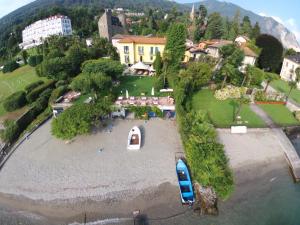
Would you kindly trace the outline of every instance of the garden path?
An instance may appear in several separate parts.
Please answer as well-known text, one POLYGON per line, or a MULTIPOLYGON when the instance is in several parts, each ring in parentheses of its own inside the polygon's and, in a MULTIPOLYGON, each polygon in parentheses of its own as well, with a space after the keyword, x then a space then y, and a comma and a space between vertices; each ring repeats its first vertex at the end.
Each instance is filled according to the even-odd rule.
POLYGON ((256 113, 260 118, 261 116, 261 120, 262 118, 265 123, 266 123, 268 127, 272 128, 276 128, 277 126, 273 121, 259 106, 255 104, 250 104, 250 107, 252 111, 256 113))

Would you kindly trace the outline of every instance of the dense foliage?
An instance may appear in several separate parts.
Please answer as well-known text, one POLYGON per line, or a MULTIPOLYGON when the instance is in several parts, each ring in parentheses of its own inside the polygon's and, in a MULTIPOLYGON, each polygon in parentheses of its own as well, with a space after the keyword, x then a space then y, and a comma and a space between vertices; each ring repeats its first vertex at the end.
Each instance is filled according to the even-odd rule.
POLYGON ((12 60, 4 64, 3 71, 2 69, 3 73, 5 73, 12 72, 19 67, 19 64, 14 60, 12 60))
POLYGON ((29 92, 27 93, 26 98, 29 103, 31 103, 35 101, 39 96, 42 92, 49 88, 50 88, 50 89, 54 87, 55 82, 52 80, 51 80, 47 82, 38 86, 29 92))
POLYGON ((258 36, 256 40, 256 45, 262 49, 261 53, 258 59, 258 64, 260 68, 266 70, 264 71, 277 72, 280 67, 282 61, 283 53, 283 47, 280 41, 276 38, 270 35, 264 34, 259 36, 258 36))
POLYGON ((26 100, 25 93, 24 91, 18 91, 20 92, 16 92, 6 98, 3 103, 3 106, 5 110, 10 112, 20 108, 24 106, 26 104, 26 100))
POLYGON ((37 87, 45 83, 43 82, 45 81, 39 80, 37 81, 32 83, 26 86, 25 89, 26 93, 29 93, 30 92, 37 87))
POLYGON ((15 121, 11 120, 8 120, 4 121, 4 130, 0 130, 0 136, 2 140, 6 143, 11 143, 18 138, 18 132, 19 128, 17 123, 15 121))
POLYGON ((110 102, 106 99, 100 99, 97 103, 89 104, 82 103, 80 104, 76 104, 66 110, 62 113, 56 118, 52 122, 52 134, 58 138, 65 139, 71 139, 78 135, 86 134, 89 133, 94 123, 100 118, 107 115, 110 111, 110 102))
POLYGON ((37 55, 33 55, 28 58, 28 64, 33 67, 34 67, 40 64, 43 60, 43 55, 39 54, 37 55))

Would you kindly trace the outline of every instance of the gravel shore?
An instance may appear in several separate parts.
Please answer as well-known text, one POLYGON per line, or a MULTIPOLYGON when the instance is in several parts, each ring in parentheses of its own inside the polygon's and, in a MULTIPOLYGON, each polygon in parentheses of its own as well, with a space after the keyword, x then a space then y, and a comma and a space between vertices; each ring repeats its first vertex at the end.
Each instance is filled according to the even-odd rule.
POLYGON ((175 122, 157 119, 146 122, 133 120, 116 120, 112 122, 111 132, 104 129, 96 131, 90 135, 77 137, 75 141, 69 144, 55 138, 50 133, 50 120, 29 137, 30 138, 19 147, 1 171, 0 176, 0 192, 7 194, 20 195, 30 199, 50 201, 55 200, 66 200, 82 198, 92 198, 96 200, 113 199, 131 199, 140 194, 146 189, 158 186, 163 183, 177 184, 174 156, 176 152, 183 150, 175 122), (134 152, 126 150, 128 132, 134 125, 141 126, 143 134, 143 145, 140 151, 134 152))

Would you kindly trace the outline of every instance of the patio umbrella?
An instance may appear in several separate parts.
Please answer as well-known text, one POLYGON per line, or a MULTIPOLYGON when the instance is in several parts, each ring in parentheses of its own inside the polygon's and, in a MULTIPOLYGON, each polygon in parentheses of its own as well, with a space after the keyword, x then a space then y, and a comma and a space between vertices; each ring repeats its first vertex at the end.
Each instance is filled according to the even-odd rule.
POLYGON ((154 92, 154 87, 152 87, 151 94, 153 97, 155 93, 154 92))
POLYGON ((127 100, 129 98, 129 94, 127 89, 126 91, 126 96, 127 100))

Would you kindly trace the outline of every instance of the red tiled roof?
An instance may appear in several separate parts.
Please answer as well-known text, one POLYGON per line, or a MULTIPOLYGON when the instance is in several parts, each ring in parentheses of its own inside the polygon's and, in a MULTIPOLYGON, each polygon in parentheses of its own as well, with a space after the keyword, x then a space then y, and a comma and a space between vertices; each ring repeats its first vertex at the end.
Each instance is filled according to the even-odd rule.
POLYGON ((129 43, 146 44, 166 44, 166 38, 162 37, 153 37, 135 36, 126 36, 125 38, 120 40, 119 43, 129 43))

